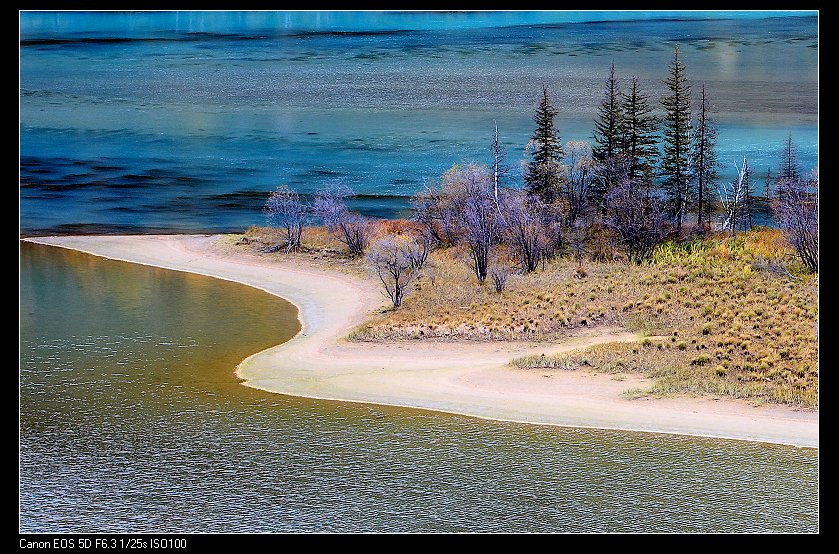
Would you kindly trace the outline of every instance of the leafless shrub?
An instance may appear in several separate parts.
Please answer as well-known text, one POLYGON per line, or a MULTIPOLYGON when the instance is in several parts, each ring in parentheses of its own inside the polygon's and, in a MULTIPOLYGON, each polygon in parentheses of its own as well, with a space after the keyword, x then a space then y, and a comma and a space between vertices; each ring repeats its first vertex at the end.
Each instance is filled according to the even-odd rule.
POLYGON ((511 268, 505 264, 492 264, 489 270, 496 292, 501 293, 505 288, 507 279, 511 272, 511 268))
POLYGON ((570 238, 570 243, 571 251, 580 268, 582 268, 584 259, 587 252, 588 228, 586 225, 579 221, 575 223, 571 229, 570 238))
POLYGON ((365 259, 369 271, 378 277, 384 287, 385 293, 391 301, 395 309, 402 304, 406 288, 419 274, 419 270, 416 265, 420 245, 413 239, 405 235, 389 235, 373 243, 368 252, 365 259))
POLYGON ((500 245, 494 248, 490 256, 488 267, 488 273, 492 280, 496 293, 501 293, 505 289, 508 277, 514 272, 515 262, 515 258, 511 256, 513 250, 504 245, 500 245))
POLYGON ((300 249, 303 228, 309 218, 311 207, 301 201, 297 192, 290 189, 285 185, 281 185, 270 195, 263 209, 264 214, 269 225, 282 227, 285 231, 286 245, 286 252, 296 251, 300 249))
POLYGON ((612 229, 619 245, 626 253, 628 260, 639 264, 648 259, 654 248, 664 238, 664 216, 660 201, 649 194, 646 190, 631 179, 626 179, 616 185, 607 196, 607 202, 609 206, 607 221, 607 226, 612 229))
POLYGON ((602 262, 613 261, 615 258, 613 232, 608 226, 599 225, 591 225, 587 227, 588 235, 587 248, 590 258, 595 261, 602 262))
POLYGON ((565 147, 567 164, 563 166, 564 179, 562 179, 565 199, 564 200, 567 207, 567 225, 572 226, 579 219, 587 216, 590 192, 595 176, 596 163, 593 158, 591 144, 586 141, 573 140, 566 143, 565 147))
POLYGON ((420 230, 419 232, 411 234, 416 244, 416 249, 412 250, 411 255, 411 262, 415 270, 420 270, 425 266, 429 254, 436 243, 435 239, 423 230, 420 230))
POLYGON ((530 195, 522 191, 514 190, 506 190, 501 197, 501 211, 505 220, 504 235, 505 242, 510 246, 521 270, 528 273, 534 271, 546 255, 550 245, 550 240, 547 222, 548 218, 548 208, 539 197, 530 195))
POLYGON ((414 219, 436 243, 443 243, 454 247, 462 242, 465 232, 465 216, 467 196, 478 188, 492 189, 493 183, 488 167, 472 163, 465 166, 456 164, 443 174, 439 184, 427 184, 424 189, 411 200, 414 210, 414 219))
POLYGON ((504 226, 504 222, 493 194, 489 185, 488 172, 470 174, 465 185, 465 203, 461 217, 465 242, 471 255, 471 264, 479 282, 483 284, 487 275, 487 270, 491 249, 498 241, 504 226))
POLYGON ((430 238, 433 244, 440 244, 446 242, 446 238, 447 234, 442 219, 441 209, 444 203, 443 192, 440 187, 436 186, 432 183, 426 183, 424 189, 411 198, 411 202, 414 214, 412 219, 420 226, 424 234, 430 238))
POLYGON ((788 178, 779 180, 779 199, 775 211, 775 215, 779 224, 801 260, 810 271, 817 272, 819 260, 818 225, 819 198, 818 191, 818 172, 814 170, 812 178, 807 182, 799 178, 788 178))
POLYGON ((591 183, 588 188, 588 206, 600 213, 601 216, 606 216, 608 209, 608 195, 617 184, 631 179, 632 173, 632 159, 624 153, 619 153, 608 157, 601 162, 595 165, 591 183))
POLYGON ((314 206, 314 213, 323 219, 324 224, 335 236, 341 242, 347 246, 349 253, 353 256, 359 256, 363 255, 369 241, 371 232, 368 218, 349 211, 346 205, 346 199, 353 195, 352 190, 345 186, 337 185, 320 191, 316 194, 314 206))

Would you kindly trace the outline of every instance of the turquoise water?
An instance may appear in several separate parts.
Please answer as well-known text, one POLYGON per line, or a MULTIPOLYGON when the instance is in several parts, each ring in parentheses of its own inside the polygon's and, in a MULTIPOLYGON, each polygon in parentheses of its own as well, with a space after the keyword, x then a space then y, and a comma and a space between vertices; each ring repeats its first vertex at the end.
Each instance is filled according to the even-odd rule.
POLYGON ((242 387, 233 376, 234 366, 248 354, 287 339, 299 329, 292 305, 242 285, 24 243, 21 248, 20 530, 45 532, 236 531, 621 531, 818 532, 818 451, 783 446, 652 434, 529 426, 421 411, 292 398, 242 387))
POLYGON ((404 215, 411 194, 457 161, 486 161, 494 122, 498 122, 511 164, 516 165, 532 130, 531 118, 543 84, 549 85, 559 109, 558 124, 563 140, 590 138, 594 112, 611 61, 622 79, 637 75, 654 99, 663 93, 662 79, 674 45, 680 43, 693 85, 705 82, 718 112, 722 174, 730 178, 745 154, 758 175, 774 164, 788 131, 793 133, 805 169, 816 166, 818 149, 818 19, 813 13, 686 13, 565 12, 449 14, 397 13, 25 13, 21 13, 21 232, 26 233, 193 231, 231 231, 262 222, 260 210, 268 191, 283 181, 306 195, 333 181, 348 183, 360 194, 353 206, 376 216, 404 215))

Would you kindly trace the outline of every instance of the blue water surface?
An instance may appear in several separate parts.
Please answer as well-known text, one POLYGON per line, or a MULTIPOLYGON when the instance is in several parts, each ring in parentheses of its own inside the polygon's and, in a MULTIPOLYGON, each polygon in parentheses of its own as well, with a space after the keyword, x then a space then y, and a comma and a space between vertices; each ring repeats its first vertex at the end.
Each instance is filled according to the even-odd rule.
POLYGON ((520 182, 518 167, 533 128, 532 117, 544 84, 548 86, 560 111, 557 122, 563 140, 589 140, 608 67, 613 61, 621 80, 636 75, 655 102, 664 92, 663 78, 675 44, 680 44, 695 91, 704 83, 717 110, 723 178, 731 178, 745 155, 758 175, 775 166, 787 133, 793 133, 804 171, 818 165, 818 18, 811 12, 531 12, 483 13, 236 12, 74 13, 25 12, 21 14, 21 190, 21 233, 28 234, 87 232, 234 231, 262 222, 261 209, 268 191, 283 182, 307 195, 336 180, 352 186, 358 195, 352 205, 373 216, 406 215, 410 195, 456 162, 485 161, 496 120, 513 169, 510 184, 520 182))

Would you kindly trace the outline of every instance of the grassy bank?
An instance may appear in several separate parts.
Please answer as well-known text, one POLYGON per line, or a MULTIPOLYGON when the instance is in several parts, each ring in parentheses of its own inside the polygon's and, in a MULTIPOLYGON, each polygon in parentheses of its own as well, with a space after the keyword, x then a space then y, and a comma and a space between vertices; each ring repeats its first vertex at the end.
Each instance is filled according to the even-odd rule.
MULTIPOLYGON (((651 394, 684 393, 710 394, 811 407, 818 405, 817 279, 801 271, 777 230, 760 229, 729 238, 723 235, 680 243, 669 242, 658 247, 651 262, 640 266, 586 261, 585 276, 580 279, 575 261, 559 258, 528 275, 511 275, 506 290, 498 295, 489 283, 481 287, 463 260, 463 252, 456 248, 433 251, 426 269, 400 309, 383 311, 350 334, 351 341, 428 340, 508 340, 553 341, 577 328, 616 324, 652 337, 639 344, 607 344, 558 358, 540 356, 514 361, 519 368, 589 369, 597 372, 642 373, 656 379, 651 394)), ((304 234, 305 253, 295 254, 340 270, 355 273, 363 272, 362 261, 349 259, 323 229, 315 229, 304 234)), ((271 231, 252 229, 245 247, 254 250, 272 241, 271 231)))

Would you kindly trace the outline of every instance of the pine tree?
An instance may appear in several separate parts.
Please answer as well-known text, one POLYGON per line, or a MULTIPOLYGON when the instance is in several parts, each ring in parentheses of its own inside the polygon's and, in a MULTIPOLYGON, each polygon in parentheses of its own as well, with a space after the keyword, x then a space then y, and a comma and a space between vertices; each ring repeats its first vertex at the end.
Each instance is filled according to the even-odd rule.
POLYGON ((718 165, 716 154, 716 142, 718 134, 713 118, 712 120, 710 103, 703 83, 696 126, 693 132, 692 156, 693 164, 693 179, 697 185, 697 228, 701 231, 707 220, 709 228, 713 207, 712 203, 717 180, 719 176, 717 169, 718 165))
POLYGON ((622 119, 619 84, 615 77, 615 67, 613 62, 610 67, 610 72, 606 82, 603 99, 598 107, 598 112, 595 120, 594 143, 592 151, 595 160, 602 162, 618 153, 621 146, 621 135, 622 119))
POLYGON ((786 204, 787 201, 784 196, 785 192, 800 178, 800 172, 798 164, 798 150, 792 139, 790 132, 784 144, 784 148, 779 163, 779 170, 776 185, 777 199, 780 204, 786 204))
POLYGON ((785 143, 783 152, 779 166, 779 174, 778 178, 784 180, 794 180, 800 177, 800 171, 798 165, 798 150, 794 142, 793 142, 791 133, 790 133, 785 143))
POLYGON ((664 154, 662 166, 665 187, 672 215, 676 222, 677 233, 681 233, 690 191, 689 167, 690 125, 691 114, 690 97, 690 87, 687 81, 685 64, 679 59, 680 50, 677 44, 674 53, 674 57, 669 69, 670 73, 664 82, 670 93, 661 99, 666 114, 664 120, 664 154))
POLYGON ((527 163, 524 176, 527 193, 539 195, 547 204, 553 202, 557 193, 559 181, 559 166, 563 153, 560 138, 555 128, 554 119, 558 111, 551 103, 548 92, 547 87, 543 87, 543 97, 534 119, 537 126, 531 140, 533 146, 532 161, 527 163))
POLYGON ((653 115, 653 109, 649 106, 648 96, 642 93, 637 77, 633 76, 629 92, 622 95, 622 111, 623 117, 621 129, 622 135, 622 147, 631 160, 631 172, 633 179, 651 186, 653 175, 653 168, 658 155, 657 140, 657 132, 659 119, 653 115))

